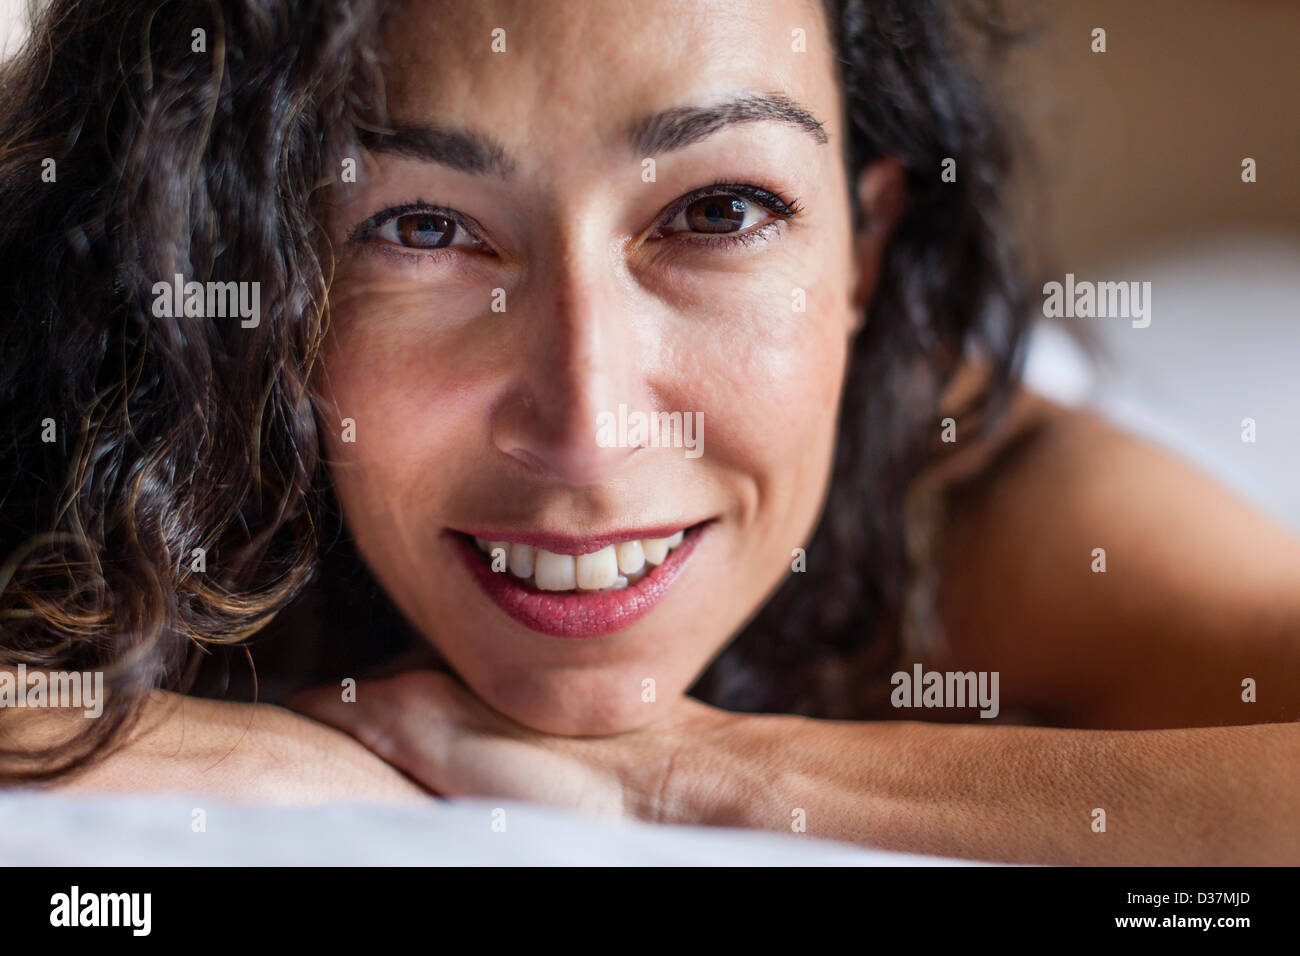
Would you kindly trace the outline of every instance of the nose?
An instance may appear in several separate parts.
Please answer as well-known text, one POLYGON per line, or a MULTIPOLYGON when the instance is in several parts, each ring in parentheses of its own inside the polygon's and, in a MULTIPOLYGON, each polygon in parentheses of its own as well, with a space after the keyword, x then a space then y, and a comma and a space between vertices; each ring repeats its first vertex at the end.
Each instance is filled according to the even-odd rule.
POLYGON ((646 398, 644 356, 648 354, 632 318, 631 298, 636 294, 595 242, 559 250, 544 280, 515 291, 519 312, 509 320, 516 325, 514 372, 506 398, 496 406, 492 428, 495 447, 540 476, 574 486, 596 485, 614 475, 639 449, 611 446, 608 429, 599 429, 603 416, 617 416, 620 403, 636 410, 646 398))

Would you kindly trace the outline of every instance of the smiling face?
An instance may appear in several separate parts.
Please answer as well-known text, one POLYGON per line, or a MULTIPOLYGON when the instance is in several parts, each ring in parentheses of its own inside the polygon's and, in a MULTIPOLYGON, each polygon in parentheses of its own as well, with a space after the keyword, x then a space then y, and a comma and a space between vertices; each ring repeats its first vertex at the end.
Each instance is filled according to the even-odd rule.
POLYGON ((334 186, 331 229, 339 259, 331 296, 332 330, 318 382, 330 408, 321 420, 333 482, 351 532, 372 572, 405 615, 485 702, 525 725, 556 734, 610 733, 645 725, 669 707, 778 586, 813 529, 828 480, 847 350, 858 315, 838 85, 821 5, 813 0, 553 4, 467 0, 409 4, 394 17, 388 36, 389 135, 375 134, 355 181, 334 186))

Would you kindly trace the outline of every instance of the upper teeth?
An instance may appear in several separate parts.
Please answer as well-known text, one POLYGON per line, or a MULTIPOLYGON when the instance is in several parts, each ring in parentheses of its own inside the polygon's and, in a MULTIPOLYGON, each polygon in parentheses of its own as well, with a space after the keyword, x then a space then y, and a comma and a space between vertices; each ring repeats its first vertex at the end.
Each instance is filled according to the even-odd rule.
POLYGON ((627 541, 586 554, 576 555, 559 554, 525 544, 474 539, 480 549, 496 558, 499 549, 511 574, 523 580, 531 578, 537 589, 555 591, 579 589, 594 590, 624 587, 642 577, 648 567, 660 564, 683 541, 684 531, 679 531, 670 537, 627 541))

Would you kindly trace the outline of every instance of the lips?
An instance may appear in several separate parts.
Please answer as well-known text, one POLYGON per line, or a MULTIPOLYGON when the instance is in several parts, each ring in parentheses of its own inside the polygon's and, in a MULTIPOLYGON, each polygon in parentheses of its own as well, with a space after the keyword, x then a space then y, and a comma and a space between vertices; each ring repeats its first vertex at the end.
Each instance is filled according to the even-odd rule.
MULTIPOLYGON (((470 534, 452 531, 448 532, 466 568, 487 596, 512 619, 544 635, 567 638, 597 637, 622 630, 646 615, 664 596, 685 567, 695 547, 709 525, 705 522, 686 529, 680 544, 632 585, 611 590, 587 591, 543 591, 522 583, 508 572, 493 571, 490 558, 479 550, 470 534)), ((585 554, 613 545, 642 538, 671 536, 676 529, 644 529, 633 533, 580 540, 555 536, 508 533, 497 536, 553 550, 558 554, 585 554)))

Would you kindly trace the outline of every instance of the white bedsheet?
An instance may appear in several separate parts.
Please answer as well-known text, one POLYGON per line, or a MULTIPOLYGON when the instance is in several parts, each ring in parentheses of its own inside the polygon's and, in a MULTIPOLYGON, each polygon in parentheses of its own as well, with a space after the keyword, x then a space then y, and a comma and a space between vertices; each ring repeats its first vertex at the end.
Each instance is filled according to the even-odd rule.
POLYGON ((609 822, 553 809, 489 800, 433 801, 411 805, 346 802, 294 809, 228 803, 194 796, 59 795, 29 791, 0 792, 0 865, 140 866, 163 865, 493 865, 961 865, 965 862, 875 851, 793 834, 609 822), (505 832, 493 832, 494 809, 504 809, 505 832), (203 810, 203 832, 195 832, 196 809, 203 810))

